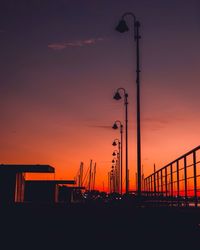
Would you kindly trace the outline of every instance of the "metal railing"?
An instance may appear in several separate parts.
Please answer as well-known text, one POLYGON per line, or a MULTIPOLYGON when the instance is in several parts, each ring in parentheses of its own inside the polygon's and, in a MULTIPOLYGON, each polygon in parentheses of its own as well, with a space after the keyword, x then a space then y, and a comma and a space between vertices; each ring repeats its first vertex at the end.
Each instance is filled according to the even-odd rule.
POLYGON ((151 197, 158 200, 167 200, 174 203, 179 205, 183 204, 188 205, 192 205, 196 206, 200 205, 200 145, 192 150, 181 156, 160 169, 156 171, 144 179, 144 192, 146 196, 151 197))

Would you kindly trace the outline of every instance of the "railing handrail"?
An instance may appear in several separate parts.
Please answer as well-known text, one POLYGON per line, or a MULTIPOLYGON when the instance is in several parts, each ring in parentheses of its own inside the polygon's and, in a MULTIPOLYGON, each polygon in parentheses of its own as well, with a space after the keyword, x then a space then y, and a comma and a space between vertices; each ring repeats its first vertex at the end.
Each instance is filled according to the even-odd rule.
POLYGON ((200 145, 198 146, 193 149, 189 151, 183 155, 179 157, 173 161, 169 163, 163 167, 156 171, 151 174, 144 179, 146 179, 161 171, 166 168, 178 161, 185 157, 186 157, 192 153, 200 149, 200 145))

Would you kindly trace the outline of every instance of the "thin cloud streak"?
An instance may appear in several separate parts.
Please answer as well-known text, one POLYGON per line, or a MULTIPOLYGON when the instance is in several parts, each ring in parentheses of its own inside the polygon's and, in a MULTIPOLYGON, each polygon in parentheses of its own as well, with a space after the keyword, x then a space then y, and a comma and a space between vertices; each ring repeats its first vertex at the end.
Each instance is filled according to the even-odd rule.
POLYGON ((111 130, 112 128, 112 126, 106 125, 88 125, 88 127, 94 128, 107 129, 111 130))
POLYGON ((79 40, 78 40, 70 42, 64 42, 52 43, 48 45, 48 48, 55 50, 61 50, 66 49, 72 47, 81 47, 94 45, 99 42, 104 40, 104 38, 89 38, 91 39, 79 40))
POLYGON ((159 117, 147 117, 142 119, 142 123, 147 125, 152 131, 157 131, 164 128, 170 124, 171 123, 176 121, 181 122, 182 122, 186 119, 180 114, 166 114, 167 118, 159 117))

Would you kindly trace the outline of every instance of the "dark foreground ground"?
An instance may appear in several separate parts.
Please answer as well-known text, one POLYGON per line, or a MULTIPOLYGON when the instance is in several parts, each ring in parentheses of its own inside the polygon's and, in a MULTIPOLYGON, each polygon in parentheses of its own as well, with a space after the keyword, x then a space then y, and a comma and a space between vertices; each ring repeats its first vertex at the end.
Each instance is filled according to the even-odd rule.
POLYGON ((76 204, 69 206, 54 206, 42 205, 38 206, 20 205, 14 207, 0 208, 1 245, 0 249, 96 249, 191 249, 200 249, 200 210, 193 208, 168 208, 164 207, 156 208, 137 208, 130 204, 76 204))

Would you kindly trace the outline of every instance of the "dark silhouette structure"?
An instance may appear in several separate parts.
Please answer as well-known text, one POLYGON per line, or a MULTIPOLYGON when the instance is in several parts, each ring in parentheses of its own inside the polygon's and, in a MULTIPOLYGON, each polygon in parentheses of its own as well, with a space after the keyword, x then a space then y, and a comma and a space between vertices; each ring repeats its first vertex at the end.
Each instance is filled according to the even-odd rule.
POLYGON ((56 203, 60 201, 60 200, 65 201, 70 201, 71 203, 72 195, 72 190, 65 186, 60 186, 69 184, 72 185, 76 184, 74 180, 30 180, 25 182, 26 183, 25 196, 25 202, 40 203, 56 203))
POLYGON ((12 204, 15 202, 22 202, 24 201, 25 181, 25 173, 54 173, 54 167, 47 165, 26 165, 20 164, 16 165, 8 164, 1 164, 0 167, 0 205, 3 205, 12 204))
POLYGON ((85 190, 85 187, 77 186, 73 186, 59 185, 58 202, 61 203, 78 203, 83 201, 83 190, 85 190))

